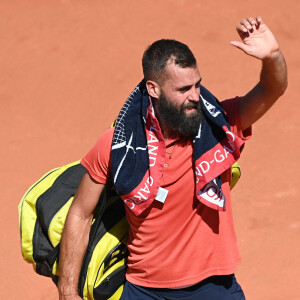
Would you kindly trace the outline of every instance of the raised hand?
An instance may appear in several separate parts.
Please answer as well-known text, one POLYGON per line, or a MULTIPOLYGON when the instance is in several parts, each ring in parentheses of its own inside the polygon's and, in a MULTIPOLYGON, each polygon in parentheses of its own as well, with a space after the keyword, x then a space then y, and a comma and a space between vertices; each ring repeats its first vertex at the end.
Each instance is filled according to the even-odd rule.
POLYGON ((243 42, 235 41, 231 41, 230 44, 242 50, 247 54, 261 60, 271 57, 273 53, 279 52, 279 47, 277 42, 274 36, 267 26, 264 23, 261 17, 257 17, 256 19, 249 17, 246 19, 241 20, 240 24, 237 25, 236 29, 242 41, 243 42))

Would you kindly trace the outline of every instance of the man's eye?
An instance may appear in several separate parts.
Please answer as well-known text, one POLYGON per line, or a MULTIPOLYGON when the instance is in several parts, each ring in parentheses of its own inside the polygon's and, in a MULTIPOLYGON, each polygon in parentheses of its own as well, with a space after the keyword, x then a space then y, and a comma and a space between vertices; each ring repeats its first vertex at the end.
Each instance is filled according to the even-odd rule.
POLYGON ((183 93, 189 90, 191 88, 188 87, 186 87, 179 90, 179 91, 183 93))

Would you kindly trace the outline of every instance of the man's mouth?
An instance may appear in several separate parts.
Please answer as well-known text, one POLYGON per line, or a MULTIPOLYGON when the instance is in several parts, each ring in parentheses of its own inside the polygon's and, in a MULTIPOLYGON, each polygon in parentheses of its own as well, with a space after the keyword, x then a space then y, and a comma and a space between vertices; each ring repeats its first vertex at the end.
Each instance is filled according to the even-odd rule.
POLYGON ((186 108, 185 110, 188 112, 192 112, 196 111, 196 108, 186 108))
POLYGON ((196 111, 198 107, 198 105, 196 104, 189 104, 184 107, 185 111, 189 113, 192 112, 196 111))

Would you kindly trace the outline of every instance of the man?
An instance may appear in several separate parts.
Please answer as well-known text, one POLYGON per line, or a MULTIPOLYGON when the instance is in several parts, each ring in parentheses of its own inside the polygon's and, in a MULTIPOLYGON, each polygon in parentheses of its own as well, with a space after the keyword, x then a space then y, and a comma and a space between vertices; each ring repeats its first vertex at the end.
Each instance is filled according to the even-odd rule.
POLYGON ((233 274, 240 261, 233 225, 229 189, 231 164, 237 160, 244 143, 251 133, 251 127, 275 102, 284 92, 287 86, 287 71, 285 62, 275 38, 259 16, 255 19, 250 17, 241 21, 237 28, 242 42, 232 41, 232 45, 262 61, 262 69, 259 83, 245 97, 226 100, 220 105, 208 91, 200 85, 201 77, 194 57, 186 45, 170 40, 157 41, 146 50, 143 57, 144 80, 132 93, 121 111, 116 127, 106 132, 81 162, 89 170, 83 178, 67 218, 61 243, 59 293, 61 299, 81 299, 77 294, 78 276, 88 240, 93 211, 108 178, 113 178, 115 187, 124 201, 130 229, 128 245, 129 253, 127 279, 121 299, 246 299, 233 274))

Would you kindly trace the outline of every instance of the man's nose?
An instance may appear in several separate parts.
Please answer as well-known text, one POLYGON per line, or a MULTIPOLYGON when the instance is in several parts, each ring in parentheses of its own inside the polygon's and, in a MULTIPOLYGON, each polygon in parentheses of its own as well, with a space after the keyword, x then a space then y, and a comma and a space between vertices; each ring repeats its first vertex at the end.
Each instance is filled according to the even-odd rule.
POLYGON ((198 102, 199 101, 200 93, 200 87, 192 87, 190 91, 189 100, 194 102, 198 102))

